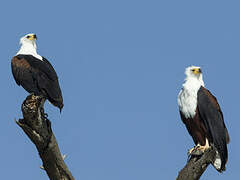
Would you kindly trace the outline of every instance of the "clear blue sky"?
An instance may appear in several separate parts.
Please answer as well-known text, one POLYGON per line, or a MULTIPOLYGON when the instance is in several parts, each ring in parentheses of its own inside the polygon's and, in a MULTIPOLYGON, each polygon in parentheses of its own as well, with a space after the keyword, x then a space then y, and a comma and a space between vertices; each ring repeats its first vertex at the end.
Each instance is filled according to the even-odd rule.
POLYGON ((67 154, 66 161, 76 180, 145 180, 174 179, 181 168, 185 165, 187 158, 187 150, 194 146, 193 142, 180 119, 176 100, 184 78, 184 68, 190 65, 202 66, 206 86, 213 94, 217 96, 225 117, 225 121, 231 137, 231 142, 229 146, 229 160, 226 173, 220 174, 210 166, 201 179, 219 180, 239 178, 240 147, 239 140, 240 83, 239 79, 240 55, 240 46, 239 1, 206 1, 148 1, 134 0, 108 1, 104 0, 72 1, 8 1, 1 2, 0 11, 1 24, 0 43, 1 51, 0 56, 1 108, 1 165, 1 179, 9 179, 40 180, 47 179, 46 173, 39 168, 41 161, 34 146, 19 127, 14 122, 14 118, 22 117, 20 107, 27 94, 22 88, 16 85, 12 76, 10 65, 11 58, 19 49, 19 38, 27 33, 33 32, 38 35, 38 50, 39 54, 48 58, 55 68, 59 76, 64 98, 65 106, 61 115, 55 107, 46 102, 45 109, 52 122, 54 131, 63 154, 67 154))

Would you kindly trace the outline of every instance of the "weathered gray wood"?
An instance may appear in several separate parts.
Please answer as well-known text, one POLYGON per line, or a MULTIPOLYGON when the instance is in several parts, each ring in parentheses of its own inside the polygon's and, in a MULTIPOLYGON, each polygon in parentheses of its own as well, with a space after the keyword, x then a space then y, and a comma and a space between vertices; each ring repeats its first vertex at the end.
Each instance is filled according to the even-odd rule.
POLYGON ((185 166, 179 173, 177 179, 178 180, 199 180, 201 176, 204 172, 210 163, 212 163, 214 159, 216 154, 215 150, 211 149, 209 149, 201 155, 199 156, 192 156, 185 166))
POLYGON ((22 106, 23 119, 18 119, 20 120, 15 122, 20 126, 30 139, 35 145, 43 162, 43 166, 48 175, 50 180, 75 180, 71 173, 68 169, 61 154, 58 146, 57 141, 52 131, 51 122, 45 117, 44 112, 43 106, 45 101, 45 99, 39 96, 29 95, 23 103, 22 106))

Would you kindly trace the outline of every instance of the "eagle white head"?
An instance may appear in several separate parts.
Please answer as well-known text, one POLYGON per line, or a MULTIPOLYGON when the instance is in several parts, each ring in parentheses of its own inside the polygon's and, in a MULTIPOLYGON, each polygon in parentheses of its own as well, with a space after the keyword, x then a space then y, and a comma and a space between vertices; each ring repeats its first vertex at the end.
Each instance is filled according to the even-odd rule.
POLYGON ((36 42, 37 38, 36 34, 32 33, 28 34, 20 38, 20 45, 21 45, 20 49, 17 54, 18 56, 19 54, 26 55, 31 55, 37 58, 38 59, 42 60, 42 57, 38 54, 37 53, 37 49, 36 42))
POLYGON ((198 84, 198 83, 203 86, 204 86, 203 78, 202 75, 202 71, 200 67, 196 66, 190 66, 186 68, 185 71, 186 78, 185 79, 185 84, 187 80, 188 81, 192 81, 192 83, 194 82, 198 84))

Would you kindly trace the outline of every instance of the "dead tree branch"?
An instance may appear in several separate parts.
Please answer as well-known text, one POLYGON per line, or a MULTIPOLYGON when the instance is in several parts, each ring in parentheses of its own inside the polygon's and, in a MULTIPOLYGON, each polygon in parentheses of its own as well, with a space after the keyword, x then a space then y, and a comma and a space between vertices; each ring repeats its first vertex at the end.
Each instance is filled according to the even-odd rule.
POLYGON ((209 149, 201 155, 193 155, 182 170, 180 171, 178 175, 177 180, 199 180, 201 176, 204 172, 210 163, 212 163, 215 157, 215 150, 211 149, 209 149))
POLYGON ((22 106, 23 119, 18 119, 20 120, 15 122, 20 126, 30 139, 35 145, 38 151, 43 163, 43 167, 46 171, 48 176, 50 180, 75 180, 71 173, 68 169, 61 154, 58 146, 57 141, 52 131, 50 119, 49 121, 44 113, 43 107, 45 99, 39 96, 29 95, 23 103, 22 106))

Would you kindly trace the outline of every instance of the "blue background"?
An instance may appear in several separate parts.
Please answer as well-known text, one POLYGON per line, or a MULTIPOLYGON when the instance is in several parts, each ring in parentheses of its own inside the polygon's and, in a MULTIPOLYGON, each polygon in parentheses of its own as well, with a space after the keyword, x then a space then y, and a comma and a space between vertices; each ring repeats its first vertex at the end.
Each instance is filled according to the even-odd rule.
POLYGON ((11 73, 10 63, 11 59, 19 49, 19 40, 23 35, 33 32, 37 34, 38 53, 48 58, 55 68, 59 76, 65 104, 62 114, 54 107, 47 102, 44 107, 52 122, 54 131, 63 154, 67 154, 66 163, 76 179, 89 180, 144 180, 175 179, 179 170, 185 165, 187 158, 187 152, 194 144, 179 116, 177 101, 177 96, 185 77, 184 72, 185 68, 190 65, 201 66, 206 87, 217 97, 223 111, 231 139, 229 146, 229 159, 226 172, 220 174, 210 166, 201 179, 219 180, 239 178, 239 128, 240 124, 239 117, 240 84, 239 77, 240 48, 239 1, 204 0, 200 1, 149 1, 134 0, 108 1, 104 0, 72 1, 10 1, 1 2, 0 11, 1 24, 0 43, 1 51, 0 56, 1 108, 1 125, 0 129, 1 151, 1 179, 11 179, 38 180, 47 179, 46 173, 39 168, 41 161, 34 146, 19 127, 15 124, 14 119, 22 117, 20 107, 27 94, 24 89, 16 85, 11 73))

